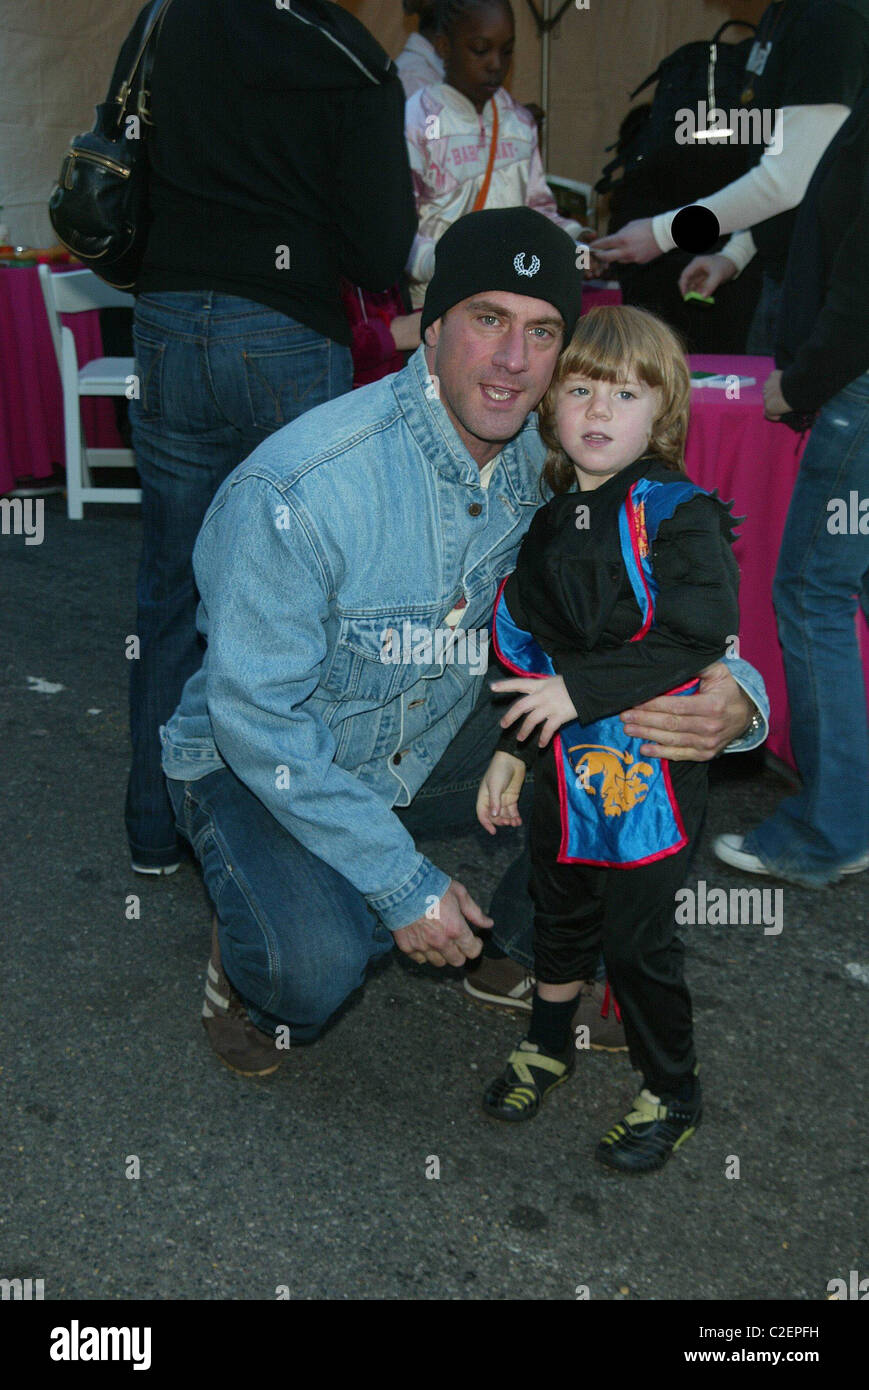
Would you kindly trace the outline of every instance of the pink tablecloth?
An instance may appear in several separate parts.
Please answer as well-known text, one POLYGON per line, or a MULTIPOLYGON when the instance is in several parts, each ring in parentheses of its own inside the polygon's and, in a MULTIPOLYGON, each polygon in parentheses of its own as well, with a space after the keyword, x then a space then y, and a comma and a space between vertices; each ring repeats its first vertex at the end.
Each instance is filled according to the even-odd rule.
MULTIPOLYGON (((11 490, 20 476, 50 477, 53 464, 64 464, 61 384, 36 268, 0 268, 0 495, 11 490)), ((86 441, 95 447, 121 447, 111 399, 97 398, 82 402, 82 417, 86 441)), ((80 366, 103 353, 97 311, 64 316, 75 337, 80 366)))
POLYGON ((622 292, 619 285, 599 284, 592 282, 584 282, 582 290, 582 314, 587 313, 591 308, 603 305, 620 305, 622 301, 622 292))
MULTIPOLYGON (((741 569, 739 653, 762 673, 771 702, 769 749, 792 764, 788 727, 788 711, 785 678, 772 601, 772 584, 786 515, 803 448, 799 435, 785 426, 767 421, 763 416, 762 387, 775 365, 770 357, 694 356, 689 358, 692 369, 755 377, 755 385, 742 387, 739 399, 728 399, 723 389, 692 386, 692 410, 686 457, 687 470, 692 479, 707 489, 717 488, 723 500, 735 500, 734 514, 746 516, 734 552, 741 569)), ((869 693, 869 630, 861 615, 859 621, 865 679, 869 693)))

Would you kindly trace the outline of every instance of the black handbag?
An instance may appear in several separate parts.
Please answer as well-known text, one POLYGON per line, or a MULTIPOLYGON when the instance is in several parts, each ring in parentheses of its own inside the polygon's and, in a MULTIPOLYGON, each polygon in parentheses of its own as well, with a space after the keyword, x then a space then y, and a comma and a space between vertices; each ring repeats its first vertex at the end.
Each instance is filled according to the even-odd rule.
POLYGON ((150 82, 160 24, 171 0, 154 0, 145 22, 134 61, 125 80, 97 108, 94 128, 73 138, 64 157, 58 181, 49 200, 49 218, 59 239, 74 255, 110 285, 122 289, 133 289, 141 265, 147 239, 148 158, 145 133, 150 123, 150 82))

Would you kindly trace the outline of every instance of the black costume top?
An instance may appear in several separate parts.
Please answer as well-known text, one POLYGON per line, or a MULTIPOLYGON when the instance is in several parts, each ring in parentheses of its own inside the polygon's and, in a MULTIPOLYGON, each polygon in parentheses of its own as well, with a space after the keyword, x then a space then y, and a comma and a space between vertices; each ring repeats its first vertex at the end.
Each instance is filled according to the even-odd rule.
MULTIPOLYGON (((684 476, 646 455, 591 491, 559 494, 537 512, 520 548, 516 569, 505 583, 504 598, 517 625, 531 633, 563 679, 582 725, 617 713, 685 683, 724 654, 728 640, 738 633, 738 568, 732 554, 733 522, 728 507, 716 497, 702 493, 679 505, 671 518, 661 523, 650 552, 656 592, 654 623, 641 641, 631 641, 643 622, 621 549, 617 517, 631 487, 641 477, 665 483, 684 482, 684 476)), ((536 737, 519 744, 513 727, 503 732, 498 747, 530 763, 537 754, 536 737)))

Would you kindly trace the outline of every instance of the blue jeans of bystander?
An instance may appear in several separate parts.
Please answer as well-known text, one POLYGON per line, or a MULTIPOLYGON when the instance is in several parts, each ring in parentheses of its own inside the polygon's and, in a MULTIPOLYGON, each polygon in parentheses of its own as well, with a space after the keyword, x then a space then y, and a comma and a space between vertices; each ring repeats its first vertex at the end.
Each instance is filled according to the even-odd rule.
POLYGON ((836 394, 823 408, 814 426, 803 458, 789 509, 774 586, 774 598, 786 672, 793 752, 803 783, 800 793, 781 802, 775 813, 747 836, 743 847, 784 878, 818 887, 835 880, 842 865, 859 858, 869 847, 869 733, 866 694, 855 629, 858 595, 869 617, 869 535, 858 526, 869 527, 869 512, 858 510, 860 500, 869 499, 869 371, 836 394))
POLYGON ((159 725, 166 723, 177 705, 186 680, 201 664, 203 650, 195 625, 197 598, 192 565, 193 547, 208 507, 222 480, 270 434, 305 411, 352 389, 351 351, 289 317, 252 301, 207 290, 141 295, 136 302, 134 340, 140 396, 130 402, 133 442, 142 488, 143 541, 137 588, 138 658, 130 663, 130 715, 132 762, 126 797, 126 828, 133 861, 147 867, 167 866, 179 859, 179 844, 160 760, 159 725))

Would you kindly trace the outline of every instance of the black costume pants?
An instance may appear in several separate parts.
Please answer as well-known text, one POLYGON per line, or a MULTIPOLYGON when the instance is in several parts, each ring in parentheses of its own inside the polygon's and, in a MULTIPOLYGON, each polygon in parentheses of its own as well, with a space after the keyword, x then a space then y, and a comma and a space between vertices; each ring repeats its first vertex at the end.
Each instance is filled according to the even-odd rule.
POLYGON ((530 832, 532 867, 530 890, 535 906, 534 929, 535 975, 539 982, 558 984, 593 978, 601 949, 609 981, 621 1010, 632 1066, 641 1071, 653 1092, 664 1092, 691 1073, 695 1063, 691 1002, 683 974, 684 946, 674 932, 675 894, 684 884, 688 860, 701 823, 707 792, 707 765, 688 762, 671 763, 669 771, 689 842, 681 851, 639 868, 609 869, 557 862, 561 831, 554 748, 550 746, 535 764, 535 790, 530 832))

